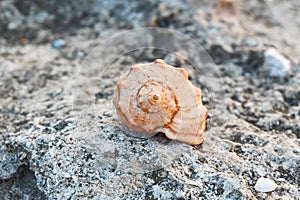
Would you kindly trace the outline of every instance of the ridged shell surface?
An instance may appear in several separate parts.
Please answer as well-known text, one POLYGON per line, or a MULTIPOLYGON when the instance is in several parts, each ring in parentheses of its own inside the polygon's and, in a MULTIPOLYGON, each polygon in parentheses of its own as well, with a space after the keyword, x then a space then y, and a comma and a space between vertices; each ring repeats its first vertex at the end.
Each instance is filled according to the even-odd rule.
POLYGON ((197 145, 203 142, 204 136, 204 132, 206 124, 207 110, 202 104, 201 97, 201 90, 192 85, 188 78, 188 74, 186 70, 182 68, 176 68, 167 64, 163 60, 159 59, 152 63, 142 64, 137 64, 132 66, 129 71, 120 77, 117 86, 114 96, 113 101, 115 107, 119 118, 127 127, 136 132, 149 133, 163 132, 170 139, 186 143, 192 145, 197 145))

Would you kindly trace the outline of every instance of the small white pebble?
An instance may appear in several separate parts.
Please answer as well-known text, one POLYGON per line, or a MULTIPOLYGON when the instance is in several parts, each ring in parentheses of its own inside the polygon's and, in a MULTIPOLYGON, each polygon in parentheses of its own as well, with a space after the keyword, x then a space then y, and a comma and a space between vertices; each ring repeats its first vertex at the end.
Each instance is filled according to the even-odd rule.
POLYGON ((52 44, 52 48, 57 49, 58 49, 65 46, 66 45, 66 41, 62 39, 57 39, 53 41, 52 44))
POLYGON ((264 65, 268 68, 270 76, 282 78, 288 75, 291 71, 291 64, 289 60, 280 54, 277 50, 273 48, 270 48, 266 50, 264 54, 265 60, 264 65))
POLYGON ((281 182, 285 182, 286 180, 283 178, 278 178, 277 181, 281 182))
POLYGON ((254 187, 256 191, 261 192, 269 192, 273 191, 277 188, 277 184, 274 181, 267 178, 259 178, 256 183, 254 187))
POLYGON ((77 57, 82 58, 85 56, 85 52, 83 51, 77 51, 77 57))

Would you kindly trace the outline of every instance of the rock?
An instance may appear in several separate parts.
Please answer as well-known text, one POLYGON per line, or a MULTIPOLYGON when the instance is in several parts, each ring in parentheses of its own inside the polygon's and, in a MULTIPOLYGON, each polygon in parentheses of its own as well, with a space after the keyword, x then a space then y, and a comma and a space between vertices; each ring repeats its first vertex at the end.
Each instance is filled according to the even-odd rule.
POLYGON ((8 179, 12 177, 17 171, 20 166, 26 164, 26 162, 23 158, 25 157, 23 155, 27 156, 26 155, 26 154, 22 152, 18 153, 15 153, 2 150, 1 152, 0 150, 0 180, 3 179, 8 179))
POLYGON ((18 28, 22 23, 24 20, 24 18, 17 8, 12 4, 8 1, 1 1, 0 4, 0 8, 1 12, 0 17, 0 31, 1 29, 3 30, 7 29, 10 30, 14 30, 18 28))
POLYGON ((18 169, 17 173, 12 177, 6 180, 1 180, 0 178, 0 199, 35 199, 46 200, 47 198, 43 192, 38 188, 37 183, 37 181, 34 172, 29 169, 29 166, 25 165, 21 165, 18 169), (9 191, 14 191, 12 192, 7 192, 9 191))
POLYGON ((56 0, 48 1, 44 1, 42 2, 38 0, 34 0, 29 3, 27 1, 17 0, 15 4, 17 8, 23 12, 26 16, 33 17, 37 20, 34 20, 38 22, 42 19, 39 19, 40 15, 49 15, 46 13, 51 13, 55 19, 61 21, 59 22, 67 23, 73 20, 78 20, 85 14, 90 13, 93 8, 95 5, 95 0, 91 0, 79 3, 80 2, 75 1, 71 1, 69 0, 62 2, 56 0))
POLYGON ((275 190, 278 186, 277 185, 273 180, 266 178, 259 178, 256 183, 254 187, 256 191, 261 192, 271 192, 275 190))
POLYGON ((291 71, 291 64, 289 60, 280 54, 277 50, 273 48, 270 48, 266 50, 264 54, 265 59, 264 66, 268 69, 269 73, 270 76, 273 77, 283 78, 287 76, 291 71))

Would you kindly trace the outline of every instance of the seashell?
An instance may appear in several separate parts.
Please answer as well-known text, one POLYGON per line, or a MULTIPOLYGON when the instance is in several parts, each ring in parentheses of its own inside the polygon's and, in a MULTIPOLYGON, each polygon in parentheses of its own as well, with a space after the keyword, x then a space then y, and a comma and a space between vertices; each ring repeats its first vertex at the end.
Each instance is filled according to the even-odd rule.
POLYGON ((167 64, 162 59, 157 59, 154 63, 138 64, 131 66, 130 70, 119 78, 113 100, 119 119, 129 128, 134 131, 149 134, 151 133, 164 132, 167 138, 193 145, 197 145, 203 142, 204 136, 204 132, 206 125, 206 118, 208 114, 207 109, 202 105, 201 96, 201 90, 192 85, 188 78, 188 74, 186 70, 182 68, 176 68, 167 64))

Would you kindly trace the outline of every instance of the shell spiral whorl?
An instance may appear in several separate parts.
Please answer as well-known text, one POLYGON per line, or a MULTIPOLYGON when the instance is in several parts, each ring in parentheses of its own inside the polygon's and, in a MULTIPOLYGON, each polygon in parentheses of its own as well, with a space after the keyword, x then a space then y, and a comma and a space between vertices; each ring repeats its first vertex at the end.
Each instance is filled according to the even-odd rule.
POLYGON ((116 91, 113 100, 119 119, 128 127, 134 131, 145 133, 149 133, 164 132, 168 138, 194 145, 200 144, 203 140, 203 133, 205 129, 205 120, 207 116, 207 109, 202 105, 200 89, 194 87, 188 79, 187 71, 181 68, 176 68, 166 64, 163 60, 159 59, 152 63, 133 65, 128 72, 121 76, 118 82, 116 91))

